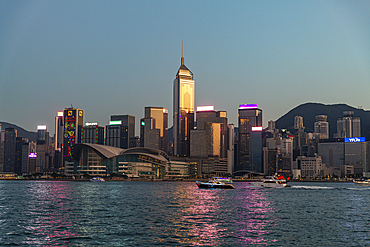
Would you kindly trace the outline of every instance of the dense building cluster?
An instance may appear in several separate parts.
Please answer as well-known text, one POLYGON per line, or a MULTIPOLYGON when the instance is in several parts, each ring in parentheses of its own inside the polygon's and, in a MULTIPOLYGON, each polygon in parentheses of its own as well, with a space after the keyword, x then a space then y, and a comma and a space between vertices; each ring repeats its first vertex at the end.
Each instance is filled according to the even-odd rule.
POLYGON ((45 125, 37 126, 37 138, 36 143, 17 136, 17 130, 11 127, 1 130, 0 155, 0 173, 5 174, 37 174, 54 173, 72 176, 122 176, 138 178, 189 178, 219 176, 247 177, 278 174, 309 179, 330 177, 361 176, 370 177, 370 146, 361 135, 360 118, 354 116, 354 111, 345 111, 342 117, 337 120, 337 132, 334 139, 329 139, 329 123, 326 115, 317 115, 312 133, 306 132, 302 116, 294 116, 294 134, 284 129, 276 129, 274 121, 269 121, 267 129, 262 128, 262 110, 255 104, 240 104, 238 110, 238 127, 228 123, 227 111, 215 111, 214 106, 195 106, 195 83, 192 72, 185 66, 183 56, 180 67, 173 82, 173 126, 168 128, 168 108, 148 106, 144 108, 144 117, 139 120, 140 136, 135 136, 135 116, 127 115, 112 115, 108 125, 102 127, 96 122, 84 123, 85 110, 70 107, 58 112, 55 118, 55 135, 51 138, 45 125))

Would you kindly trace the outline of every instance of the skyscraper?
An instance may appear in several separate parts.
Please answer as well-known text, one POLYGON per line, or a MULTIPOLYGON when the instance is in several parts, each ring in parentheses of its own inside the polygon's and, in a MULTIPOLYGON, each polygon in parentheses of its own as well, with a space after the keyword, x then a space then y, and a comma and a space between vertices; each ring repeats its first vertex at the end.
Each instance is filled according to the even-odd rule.
POLYGON ((167 146, 168 124, 168 109, 161 107, 145 107, 145 116, 140 122, 140 127, 141 129, 140 134, 141 142, 143 147, 149 147, 158 149, 163 150, 167 152, 167 146))
POLYGON ((173 107, 173 135, 174 155, 184 156, 188 156, 190 153, 190 132, 194 127, 194 116, 195 94, 195 82, 193 78, 193 73, 186 67, 184 63, 184 58, 182 54, 181 61, 181 65, 176 75, 174 82, 173 107))
POLYGON ((106 127, 106 145, 112 146, 119 147, 124 149, 128 149, 129 148, 130 138, 134 138, 135 136, 135 116, 129 115, 112 115, 110 119, 110 123, 107 129, 107 125, 106 127), (121 128, 120 129, 120 135, 114 134, 113 135, 110 129, 110 125, 121 125, 121 127, 116 126, 111 128, 121 128), (112 145, 112 140, 107 140, 112 138, 120 138, 120 143, 118 144, 114 144, 112 145), (108 128, 110 131, 111 132, 108 132, 108 128))
POLYGON ((65 169, 63 173, 71 175, 77 172, 77 163, 73 160, 72 155, 73 148, 74 144, 80 143, 82 142, 81 137, 81 129, 83 125, 84 121, 84 110, 78 109, 71 107, 72 108, 67 108, 63 110, 64 128, 63 153, 63 164, 65 169))
POLYGON ((82 143, 86 143, 99 144, 104 145, 104 127, 99 125, 97 122, 91 122, 89 123, 85 123, 85 126, 82 127, 82 143))
POLYGON ((248 172, 256 172, 261 173, 263 169, 262 168, 262 126, 262 110, 258 109, 256 104, 241 104, 238 111, 239 126, 238 157, 238 161, 234 171, 238 175, 244 174, 248 172))
POLYGON ((15 172, 15 162, 16 154, 15 156, 16 150, 16 144, 17 130, 12 127, 9 127, 5 129, 5 133, 4 152, 4 164, 3 171, 6 172, 15 172))
POLYGON ((327 116, 325 115, 317 115, 316 117, 316 121, 314 124, 314 133, 316 137, 316 139, 328 139, 329 137, 329 124, 327 121, 327 116))
POLYGON ((354 117, 354 111, 345 111, 343 112, 343 116, 342 118, 338 118, 337 123, 337 130, 336 137, 339 138, 360 137, 361 137, 361 129, 360 118, 358 117, 354 117))

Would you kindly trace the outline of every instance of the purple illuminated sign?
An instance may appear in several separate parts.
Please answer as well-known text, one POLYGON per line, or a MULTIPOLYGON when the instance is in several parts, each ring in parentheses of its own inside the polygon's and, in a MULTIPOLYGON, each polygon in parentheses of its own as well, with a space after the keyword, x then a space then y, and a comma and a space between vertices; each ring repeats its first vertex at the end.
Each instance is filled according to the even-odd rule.
POLYGON ((240 106, 239 104, 239 109, 253 109, 257 108, 257 104, 241 104, 240 106))
POLYGON ((35 153, 29 153, 29 158, 36 158, 37 156, 37 154, 35 153))

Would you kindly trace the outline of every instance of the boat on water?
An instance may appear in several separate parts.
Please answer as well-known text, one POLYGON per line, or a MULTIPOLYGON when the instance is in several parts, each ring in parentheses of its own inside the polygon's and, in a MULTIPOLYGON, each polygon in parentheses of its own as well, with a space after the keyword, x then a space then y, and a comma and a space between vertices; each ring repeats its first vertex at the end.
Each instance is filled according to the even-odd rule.
POLYGON ((235 187, 233 186, 231 178, 214 177, 213 179, 207 182, 196 181, 198 188, 215 189, 235 189, 235 187))
POLYGON ((250 182, 251 185, 255 187, 274 188, 279 188, 292 187, 286 183, 290 180, 289 176, 286 180, 282 175, 279 176, 272 176, 264 178, 259 181, 254 182, 250 182))
POLYGON ((353 182, 357 185, 370 185, 370 179, 365 179, 367 180, 353 180, 353 182))
POLYGON ((105 181, 104 178, 100 177, 94 177, 90 179, 90 181, 97 182, 104 182, 105 181))

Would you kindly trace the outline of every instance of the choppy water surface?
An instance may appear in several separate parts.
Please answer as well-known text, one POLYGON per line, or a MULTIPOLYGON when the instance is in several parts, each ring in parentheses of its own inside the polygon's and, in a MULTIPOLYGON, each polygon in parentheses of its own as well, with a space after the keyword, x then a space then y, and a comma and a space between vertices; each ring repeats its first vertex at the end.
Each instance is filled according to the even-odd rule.
POLYGON ((370 187, 362 187, 347 183, 292 183, 292 188, 276 189, 255 188, 246 183, 234 183, 236 190, 214 190, 198 189, 194 183, 182 182, 107 182, 103 183, 83 182, 14 181, 0 181, 0 245, 69 246, 224 246, 370 246, 370 187))

